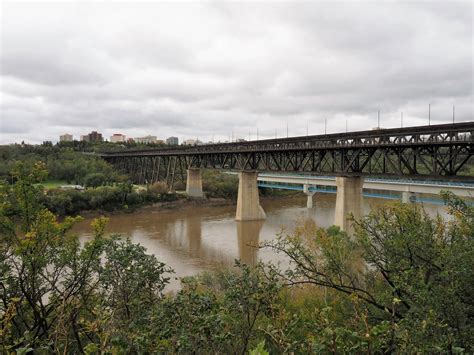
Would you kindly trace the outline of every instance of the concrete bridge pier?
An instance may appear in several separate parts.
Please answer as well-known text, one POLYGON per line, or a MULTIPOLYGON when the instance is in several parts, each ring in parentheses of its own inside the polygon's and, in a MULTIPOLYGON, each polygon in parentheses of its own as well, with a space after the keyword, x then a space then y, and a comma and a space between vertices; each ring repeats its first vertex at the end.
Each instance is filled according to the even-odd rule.
POLYGON ((186 192, 188 196, 195 197, 202 197, 204 196, 202 186, 202 182, 201 169, 197 168, 191 168, 187 169, 187 175, 186 192))
POLYGON ((303 191, 307 196, 307 208, 309 209, 313 207, 313 197, 315 193, 316 192, 312 192, 309 190, 309 186, 308 184, 304 184, 303 187, 303 191))
POLYGON ((337 194, 336 201, 334 224, 343 230, 349 233, 353 231, 352 224, 347 218, 352 214, 356 219, 361 217, 363 213, 363 185, 364 181, 362 177, 336 177, 337 194))
POLYGON ((253 171, 241 171, 239 174, 239 182, 236 215, 236 221, 247 221, 262 220, 266 219, 266 215, 260 204, 257 182, 258 173, 253 171))

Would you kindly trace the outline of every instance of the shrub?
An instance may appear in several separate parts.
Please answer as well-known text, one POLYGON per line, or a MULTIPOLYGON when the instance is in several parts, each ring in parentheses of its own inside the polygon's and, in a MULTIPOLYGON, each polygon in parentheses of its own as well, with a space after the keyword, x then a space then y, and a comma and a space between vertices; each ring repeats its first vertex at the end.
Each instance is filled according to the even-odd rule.
POLYGON ((236 199, 238 191, 238 176, 234 175, 221 173, 217 171, 205 170, 202 175, 203 183, 203 188, 209 198, 210 197, 232 199, 236 199))
POLYGON ((84 179, 84 185, 88 187, 97 187, 105 184, 106 180, 105 174, 101 173, 90 173, 92 174, 87 174, 84 179))
POLYGON ((141 195, 140 193, 132 192, 133 193, 129 193, 126 198, 126 201, 128 205, 137 205, 141 203, 142 203, 143 200, 141 195))
POLYGON ((164 194, 168 193, 168 187, 165 182, 155 182, 155 183, 148 187, 149 192, 156 194, 164 194))

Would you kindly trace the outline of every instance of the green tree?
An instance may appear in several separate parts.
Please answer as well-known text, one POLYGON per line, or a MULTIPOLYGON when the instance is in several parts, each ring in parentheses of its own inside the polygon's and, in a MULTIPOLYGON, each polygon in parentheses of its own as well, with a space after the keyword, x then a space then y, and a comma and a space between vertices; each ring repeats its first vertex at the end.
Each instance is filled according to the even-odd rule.
POLYGON ((418 206, 409 204, 387 204, 372 211, 368 216, 356 221, 357 231, 355 236, 349 236, 336 228, 318 229, 306 234, 299 230, 294 236, 280 237, 276 242, 266 243, 290 259, 294 267, 279 274, 291 285, 313 285, 331 290, 360 310, 352 317, 363 321, 354 323, 354 327, 331 328, 329 340, 323 336, 315 338, 315 344, 332 344, 347 331, 355 331, 353 340, 343 338, 342 343, 347 351, 356 347, 365 346, 365 351, 414 352, 441 352, 472 351, 474 329, 473 314, 474 226, 474 216, 473 209, 451 194, 444 194, 452 219, 445 222, 440 216, 432 218, 418 206), (362 332, 367 334, 366 340, 361 336, 362 332), (377 336, 371 337, 374 330, 377 336))
POLYGON ((39 352, 80 353, 97 349, 104 352, 121 351, 140 352, 140 326, 147 327, 152 309, 163 298, 163 290, 169 279, 164 276, 169 270, 152 256, 147 255, 143 247, 121 240, 116 237, 108 238, 104 236, 106 218, 100 218, 93 223, 96 235, 82 246, 77 238, 69 233, 70 227, 81 218, 67 218, 61 223, 57 222, 56 217, 39 203, 42 190, 34 184, 44 175, 44 166, 39 164, 30 172, 20 166, 15 174, 17 180, 14 186, 2 184, 0 211, 0 353, 23 352, 33 349, 39 352), (17 204, 19 213, 11 216, 11 204, 17 204), (19 222, 21 229, 15 228, 19 222))
POLYGON ((106 180, 105 174, 101 173, 90 173, 85 176, 83 181, 85 186, 94 188, 105 184, 106 180))
MULTIPOLYGON (((173 294, 164 293, 171 271, 142 247, 118 236, 105 236, 106 218, 98 218, 93 222, 94 237, 81 243, 69 230, 81 218, 67 218, 59 222, 54 214, 43 206, 45 195, 39 182, 46 177, 45 166, 40 163, 30 165, 22 162, 13 171, 14 185, 5 182, 0 185, 0 352, 79 353, 296 353, 468 353, 473 351, 474 283, 474 209, 447 192, 443 195, 452 218, 430 217, 420 207, 409 204, 386 204, 355 223, 357 233, 351 237, 334 227, 322 229, 309 222, 299 224, 294 233, 265 244, 286 255, 290 267, 284 271, 274 265, 262 264, 252 267, 237 262, 235 270, 223 270, 184 279, 180 290, 173 294)), ((66 208, 76 208, 80 205, 103 207, 119 203, 133 193, 127 184, 115 187, 105 186, 83 192, 70 191, 68 203, 59 203, 66 208)), ((145 199, 153 191, 144 191, 136 196, 145 199)))

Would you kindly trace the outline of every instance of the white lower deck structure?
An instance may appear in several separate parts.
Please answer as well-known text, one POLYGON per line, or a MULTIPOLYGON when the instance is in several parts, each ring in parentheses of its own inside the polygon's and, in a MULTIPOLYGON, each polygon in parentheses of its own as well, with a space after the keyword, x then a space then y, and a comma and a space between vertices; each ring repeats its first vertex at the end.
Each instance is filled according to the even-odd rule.
MULTIPOLYGON (((410 193, 429 194, 438 195, 443 191, 450 191, 460 197, 469 197, 474 198, 474 183, 438 181, 408 180, 364 178, 363 189, 391 191, 410 193)), ((332 186, 336 187, 336 178, 328 176, 313 176, 290 174, 276 174, 260 173, 257 178, 259 182, 267 182, 281 184, 290 184, 314 186, 332 186)))

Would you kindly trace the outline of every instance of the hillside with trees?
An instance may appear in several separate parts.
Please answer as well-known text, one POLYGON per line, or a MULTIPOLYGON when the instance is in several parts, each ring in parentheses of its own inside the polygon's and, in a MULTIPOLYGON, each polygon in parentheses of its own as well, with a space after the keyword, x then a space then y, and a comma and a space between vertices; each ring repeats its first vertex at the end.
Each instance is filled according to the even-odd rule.
POLYGON ((288 271, 267 263, 251 267, 237 262, 235 268, 183 279, 181 291, 167 292, 166 287, 174 272, 140 246, 116 235, 106 235, 103 230, 108 220, 99 217, 92 225, 96 236, 83 245, 69 230, 81 217, 68 217, 61 222, 42 202, 42 186, 37 184, 46 178, 45 164, 37 163, 31 169, 13 170, 14 184, 2 183, 0 191, 0 353, 213 353, 217 354, 320 353, 471 353, 474 349, 474 209, 450 194, 444 194, 452 219, 431 218, 417 205, 387 204, 372 211, 369 215, 358 221, 355 235, 348 235, 337 228, 319 228, 311 223, 302 224, 291 234, 283 234, 275 241, 259 247, 271 248, 286 255, 292 262, 288 271))

